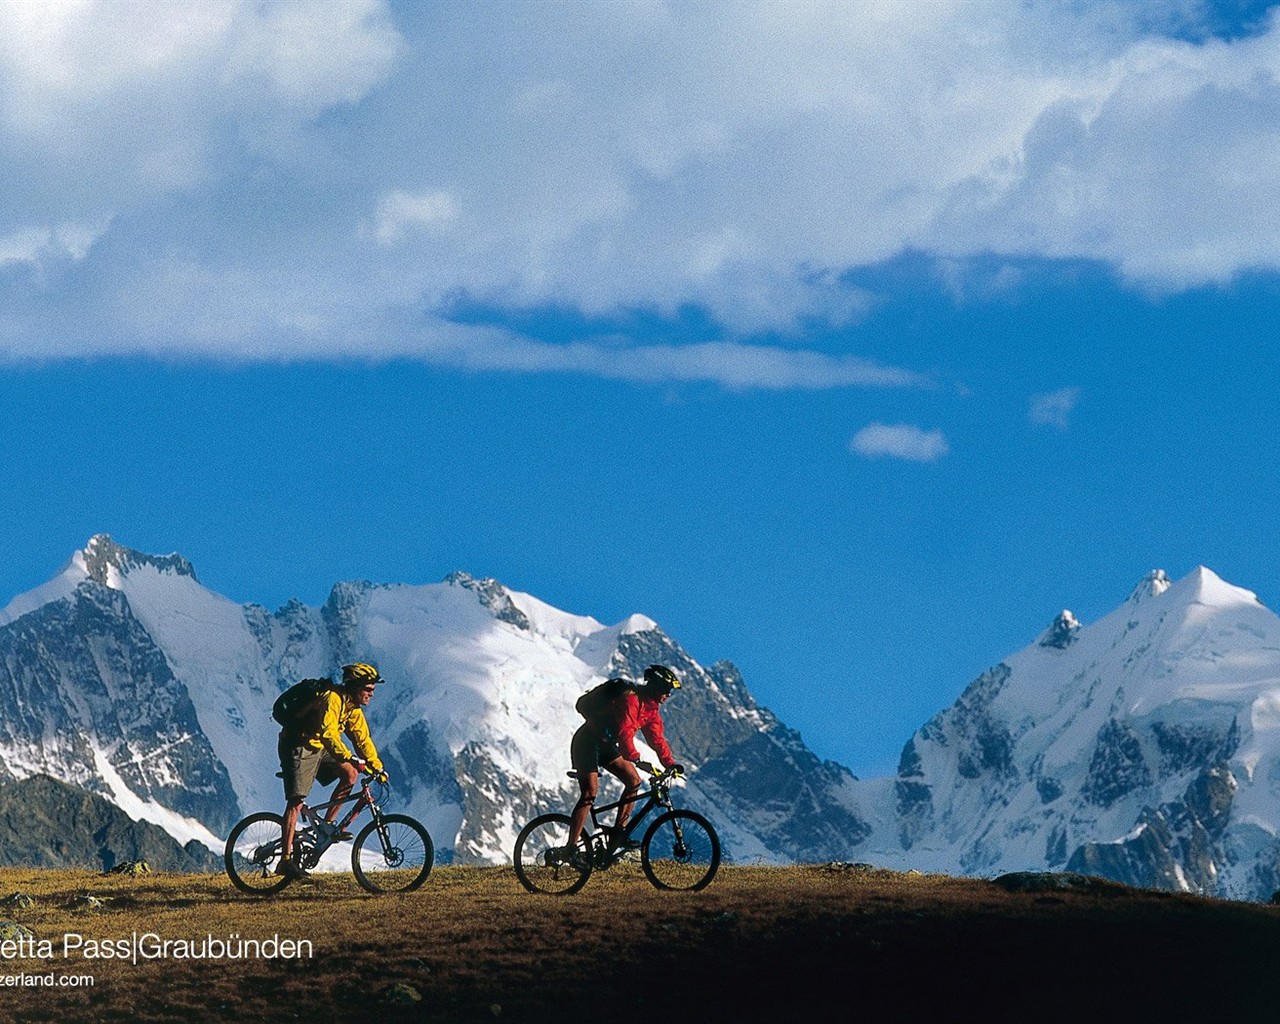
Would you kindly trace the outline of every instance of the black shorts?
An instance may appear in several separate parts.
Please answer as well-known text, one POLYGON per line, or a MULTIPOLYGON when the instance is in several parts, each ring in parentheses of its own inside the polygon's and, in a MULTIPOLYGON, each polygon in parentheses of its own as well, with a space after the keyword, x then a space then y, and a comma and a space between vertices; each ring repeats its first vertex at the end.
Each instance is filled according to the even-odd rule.
POLYGON ((286 800, 305 799, 316 781, 326 787, 339 778, 337 767, 339 763, 327 750, 318 750, 307 745, 300 739, 282 732, 277 743, 286 800))
POLYGON ((580 773, 598 772, 600 767, 620 757, 621 752, 617 742, 613 737, 601 734, 600 730, 589 724, 585 724, 575 732, 571 742, 570 754, 572 767, 580 773))

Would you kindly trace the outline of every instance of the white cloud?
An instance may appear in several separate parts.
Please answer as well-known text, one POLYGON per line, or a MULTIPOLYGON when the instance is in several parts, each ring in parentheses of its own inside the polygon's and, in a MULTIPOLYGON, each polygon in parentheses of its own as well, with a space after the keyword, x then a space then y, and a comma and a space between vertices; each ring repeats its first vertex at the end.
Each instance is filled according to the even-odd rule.
POLYGON ((850 441, 849 446, 852 451, 867 458, 885 457, 918 462, 935 462, 949 453, 950 447, 941 430, 926 431, 914 425, 900 424, 892 425, 873 423, 859 430, 850 441))
POLYGON ((378 199, 375 230, 379 241, 389 244, 399 241, 409 231, 416 228, 429 228, 441 226, 457 219, 458 211, 455 200, 449 192, 438 190, 417 194, 395 190, 378 199))
POLYGON ((47 0, 0 5, 0 69, 4 82, 4 115, 9 128, 31 136, 55 136, 66 129, 65 118, 85 119, 95 112, 113 126, 145 111, 138 106, 148 100, 159 107, 176 100, 196 120, 208 122, 233 107, 246 114, 266 101, 312 117, 333 104, 357 102, 385 77, 402 44, 380 0, 350 0, 321 4, 293 0, 264 4, 243 0, 202 0, 198 3, 149 3, 131 0, 47 0), (176 96, 156 94, 161 85, 174 89, 176 96))
POLYGON ((1029 407, 1029 419, 1032 424, 1040 426, 1050 426, 1064 432, 1069 426, 1069 419, 1080 397, 1080 387, 1066 387, 1056 391, 1032 396, 1029 407))
POLYGON ((94 242, 105 230, 106 226, 67 222, 49 226, 31 226, 17 229, 0 238, 0 268, 14 264, 27 264, 39 267, 57 259, 83 260, 88 254, 94 242))
POLYGON ((727 342, 672 346, 666 345, 630 346, 591 342, 555 345, 506 335, 489 335, 483 345, 470 335, 448 339, 456 344, 419 349, 419 353, 432 361, 472 369, 492 369, 537 372, 572 372, 607 378, 645 382, 709 382, 734 390, 821 390, 844 387, 932 387, 932 381, 921 375, 850 356, 834 357, 812 352, 727 342))
MULTIPOLYGON (((47 324, 95 322, 100 344, 256 357, 274 351, 326 353, 412 346, 459 295, 496 309, 559 308, 594 319, 637 310, 671 316, 691 305, 706 311, 729 336, 726 347, 579 350, 528 343, 538 359, 599 365, 598 372, 687 379, 868 382, 878 379, 860 360, 743 344, 761 333, 856 321, 874 300, 848 284, 847 272, 913 249, 934 256, 955 295, 980 297, 1019 289, 1018 256, 1104 260, 1144 287, 1171 289, 1280 266, 1280 22, 1255 37, 1192 43, 1152 35, 1129 5, 953 0, 910 4, 827 0, 691 5, 651 2, 512 5, 483 0, 391 9, 377 0, 326 3, 219 0, 190 4, 91 1, 0 5, 0 170, 8 188, 0 228, 8 271, 61 244, 34 238, 32 225, 110 224, 102 244, 63 247, 94 273, 59 278, 52 262, 24 313, 47 324), (992 274, 971 273, 972 256, 1009 255, 992 274)), ((10 352, 50 343, 21 333, 23 293, 7 293, 10 352)), ((476 330, 477 359, 499 358, 476 330)), ((1170 23, 1190 9, 1181 0, 1168 6, 1170 23)))
POLYGON ((67 220, 88 211, 99 217, 165 199, 170 191, 213 188, 238 179, 243 188, 254 173, 254 158, 289 147, 298 128, 338 105, 356 103, 386 79, 403 44, 380 0, 317 4, 293 0, 265 5, 247 0, 203 0, 199 3, 149 3, 132 0, 53 0, 47 3, 0 3, 0 127, 12 142, 0 151, 27 173, 43 173, 40 183, 24 185, 17 194, 34 206, 52 207, 67 220))

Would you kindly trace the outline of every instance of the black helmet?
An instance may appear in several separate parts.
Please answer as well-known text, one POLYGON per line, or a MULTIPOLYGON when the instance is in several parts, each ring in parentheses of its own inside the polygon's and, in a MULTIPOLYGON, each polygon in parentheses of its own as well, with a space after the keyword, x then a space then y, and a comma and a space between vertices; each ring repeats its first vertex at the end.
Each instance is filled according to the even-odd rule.
POLYGON ((661 695, 681 687, 681 682, 674 672, 668 667, 654 664, 647 667, 644 671, 643 676, 646 686, 653 691, 661 695))

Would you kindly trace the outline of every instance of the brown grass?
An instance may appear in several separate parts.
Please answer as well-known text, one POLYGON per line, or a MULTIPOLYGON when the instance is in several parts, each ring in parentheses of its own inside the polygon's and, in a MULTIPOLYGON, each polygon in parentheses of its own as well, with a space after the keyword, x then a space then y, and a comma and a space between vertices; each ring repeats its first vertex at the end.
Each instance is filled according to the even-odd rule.
POLYGON ((266 899, 242 896, 221 876, 156 875, 132 878, 68 871, 0 869, 0 900, 18 890, 38 898, 34 908, 0 910, 58 948, 52 961, 0 960, 0 974, 93 975, 93 988, 0 988, 0 1019, 20 1021, 462 1021, 659 1020, 668 1023, 866 1019, 884 1021, 1271 1020, 1280 995, 1274 976, 1280 951, 1280 909, 1131 890, 1117 886, 1095 893, 1011 894, 980 880, 829 868, 725 868, 704 893, 659 893, 630 865, 592 878, 579 895, 557 898, 525 894, 510 869, 438 868, 416 894, 370 897, 348 876, 331 876, 266 899), (61 957, 62 935, 126 940, 136 930, 170 940, 281 935, 314 943, 314 960, 197 961, 168 958, 138 963, 61 957), (403 1006, 388 1001, 397 982, 412 987, 422 1000, 403 1006), (83 912, 70 904, 85 892, 107 901, 105 909, 83 912))

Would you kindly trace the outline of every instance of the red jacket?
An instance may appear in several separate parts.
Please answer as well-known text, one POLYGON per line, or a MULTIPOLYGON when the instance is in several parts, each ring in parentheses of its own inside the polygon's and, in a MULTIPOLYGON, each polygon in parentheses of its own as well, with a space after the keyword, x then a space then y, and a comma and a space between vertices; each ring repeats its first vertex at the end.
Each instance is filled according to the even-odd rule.
POLYGON ((669 767, 676 761, 664 736, 664 726, 660 711, 660 702, 631 691, 616 699, 610 707, 617 715, 615 731, 622 756, 631 761, 638 760, 640 756, 636 749, 634 738, 638 731, 642 733, 659 758, 664 768, 669 767))

